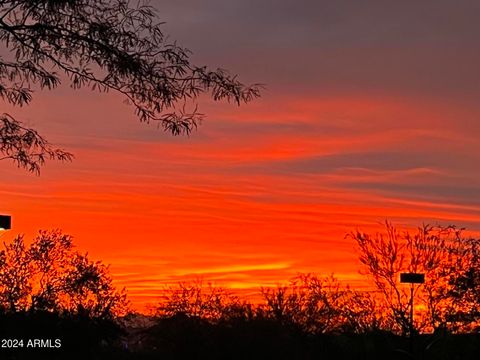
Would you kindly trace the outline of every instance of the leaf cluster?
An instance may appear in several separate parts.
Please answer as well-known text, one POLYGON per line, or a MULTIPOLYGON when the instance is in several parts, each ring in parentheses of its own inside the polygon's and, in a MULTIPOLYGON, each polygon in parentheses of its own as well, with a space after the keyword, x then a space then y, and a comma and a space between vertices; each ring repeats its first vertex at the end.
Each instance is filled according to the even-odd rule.
MULTIPOLYGON (((163 31, 156 12, 152 7, 140 2, 135 5, 130 0, 2 0, 0 4, 0 41, 9 51, 9 56, 0 56, 0 98, 11 104, 21 106, 31 102, 35 88, 54 89, 66 78, 74 89, 85 87, 102 92, 115 91, 123 95, 127 103, 133 105, 136 114, 141 121, 148 122, 155 121, 165 130, 175 135, 188 134, 197 127, 203 116, 198 110, 197 99, 201 94, 206 94, 216 101, 224 100, 238 104, 250 101, 260 96, 260 85, 247 86, 223 69, 212 70, 192 63, 190 51, 168 40, 163 31)), ((7 156, 16 160, 18 165, 37 172, 43 160, 38 156, 26 157, 15 150, 22 152, 22 143, 17 141, 18 148, 11 148, 7 156)), ((65 153, 52 155, 53 148, 49 151, 39 151, 43 156, 63 160, 72 159, 65 153)), ((4 138, 0 137, 0 144, 5 143, 4 138)))

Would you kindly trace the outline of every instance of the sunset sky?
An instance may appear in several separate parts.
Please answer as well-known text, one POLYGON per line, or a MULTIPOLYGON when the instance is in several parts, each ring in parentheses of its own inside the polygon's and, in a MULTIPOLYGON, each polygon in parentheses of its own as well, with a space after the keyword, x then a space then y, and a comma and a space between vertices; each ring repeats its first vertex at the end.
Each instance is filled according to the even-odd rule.
POLYGON ((36 92, 31 106, 15 109, 2 104, 2 110, 40 131, 48 140, 76 154, 74 163, 48 163, 38 178, 7 161, 0 162, 0 213, 11 214, 13 230, 2 236, 3 242, 22 232, 31 238, 40 229, 59 228, 74 236, 78 249, 109 264, 117 284, 126 287, 136 307, 154 302, 163 285, 197 277, 247 292, 261 285, 273 285, 287 280, 298 272, 332 273, 353 285, 360 281, 354 243, 344 235, 353 230, 375 231, 386 218, 401 227, 414 227, 423 223, 464 226, 475 233, 480 231, 480 42, 479 1, 387 1, 201 0, 153 0, 168 35, 192 51, 195 63, 228 69, 246 83, 260 82, 267 85, 260 99, 242 107, 201 99, 199 110, 207 115, 204 123, 189 137, 172 137, 151 124, 141 124, 119 94, 71 90, 66 82, 54 91, 36 92))

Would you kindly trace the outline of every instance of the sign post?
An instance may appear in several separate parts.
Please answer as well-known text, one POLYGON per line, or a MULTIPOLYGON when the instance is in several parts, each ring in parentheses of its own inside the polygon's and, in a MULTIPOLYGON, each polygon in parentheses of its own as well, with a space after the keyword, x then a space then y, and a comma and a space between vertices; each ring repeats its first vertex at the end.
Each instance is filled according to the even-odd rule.
POLYGON ((425 281, 425 274, 419 273, 400 273, 400 283, 408 283, 411 285, 410 288, 410 322, 409 327, 410 327, 409 331, 410 339, 410 351, 413 356, 413 347, 414 317, 414 288, 415 284, 423 284, 425 281))

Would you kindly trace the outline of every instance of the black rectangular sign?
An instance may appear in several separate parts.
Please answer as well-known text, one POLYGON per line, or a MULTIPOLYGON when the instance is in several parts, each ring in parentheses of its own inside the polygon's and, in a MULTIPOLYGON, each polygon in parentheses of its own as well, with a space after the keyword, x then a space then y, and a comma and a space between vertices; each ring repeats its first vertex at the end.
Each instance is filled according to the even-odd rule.
POLYGON ((4 215, 0 215, 0 229, 5 230, 11 229, 11 217, 9 216, 4 215))
POLYGON ((400 276, 400 282, 403 283, 424 283, 425 281, 425 276, 424 274, 416 273, 401 273, 400 276))

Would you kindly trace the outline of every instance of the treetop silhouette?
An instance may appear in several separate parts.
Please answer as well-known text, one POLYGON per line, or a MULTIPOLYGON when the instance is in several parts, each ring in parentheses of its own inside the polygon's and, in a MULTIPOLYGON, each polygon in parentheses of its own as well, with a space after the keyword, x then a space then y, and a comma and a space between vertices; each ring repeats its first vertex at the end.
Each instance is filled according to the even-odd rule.
POLYGON ((393 330, 405 335, 412 332, 411 325, 414 325, 413 332, 420 332, 445 329, 450 331, 467 332, 478 327, 480 316, 480 267, 479 256, 480 244, 479 240, 462 236, 462 230, 452 226, 445 227, 425 225, 418 227, 416 231, 401 231, 387 221, 385 231, 373 234, 356 231, 347 235, 356 241, 360 261, 363 266, 364 273, 370 276, 386 308, 393 330), (410 287, 399 282, 401 272, 425 273, 425 283, 414 288, 414 298, 417 305, 422 309, 415 317, 414 324, 410 324, 409 314, 411 310, 410 287))
MULTIPOLYGON (((166 39, 154 8, 141 3, 134 7, 129 0, 73 0, 9 1, 0 1, 0 41, 10 53, 0 55, 0 97, 9 104, 21 106, 31 103, 34 88, 53 90, 66 77, 74 89, 85 87, 102 92, 113 90, 124 95, 126 103, 132 104, 140 121, 147 122, 156 121, 165 130, 175 135, 189 134, 204 116, 197 109, 197 97, 202 94, 207 94, 216 101, 225 100, 238 104, 250 101, 259 96, 260 85, 246 86, 223 69, 212 70, 191 63, 189 51, 166 39)), ((10 115, 4 113, 0 118, 0 151, 20 167, 38 173, 46 159, 71 160, 72 154, 54 147, 34 130, 24 127, 10 115)))
POLYGON ((97 319, 111 319, 116 316, 123 314, 127 308, 126 292, 115 289, 107 266, 98 261, 92 261, 87 254, 83 254, 75 250, 72 241, 72 237, 57 230, 53 231, 40 231, 37 237, 27 246, 22 236, 18 236, 12 241, 4 244, 4 248, 0 252, 0 313, 32 312, 41 311, 62 314, 79 315, 97 319))

